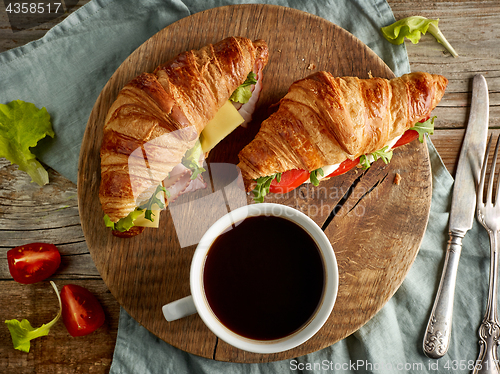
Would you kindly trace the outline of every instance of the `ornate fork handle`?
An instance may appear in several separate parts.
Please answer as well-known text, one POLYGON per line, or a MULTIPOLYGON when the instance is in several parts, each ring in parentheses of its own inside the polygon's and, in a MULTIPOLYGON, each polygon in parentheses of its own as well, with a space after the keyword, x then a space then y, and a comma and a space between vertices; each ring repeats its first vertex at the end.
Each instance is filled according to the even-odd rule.
MULTIPOLYGON (((497 348, 500 343, 500 325, 498 321, 497 308, 497 285, 498 263, 498 232, 492 230, 488 230, 490 239, 491 255, 488 299, 486 311, 478 332, 480 340, 479 342, 480 350, 474 369, 474 373, 500 373, 500 368, 497 353, 497 348)), ((481 222, 482 218, 479 214, 478 218, 481 222)))

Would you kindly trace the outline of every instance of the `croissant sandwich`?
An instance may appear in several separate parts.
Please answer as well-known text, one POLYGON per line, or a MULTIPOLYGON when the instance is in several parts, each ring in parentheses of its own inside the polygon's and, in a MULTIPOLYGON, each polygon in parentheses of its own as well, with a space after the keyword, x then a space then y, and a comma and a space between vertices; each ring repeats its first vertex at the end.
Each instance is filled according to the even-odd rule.
POLYGON ((261 89, 262 71, 268 60, 267 44, 261 40, 253 41, 240 37, 230 37, 212 45, 208 45, 200 49, 184 52, 157 68, 151 73, 144 73, 131 80, 120 92, 109 110, 105 119, 103 139, 100 151, 101 161, 101 180, 99 195, 106 225, 113 229, 113 233, 130 232, 120 236, 132 236, 142 231, 139 221, 148 226, 152 220, 157 225, 158 210, 166 206, 165 194, 169 200, 182 193, 207 186, 201 177, 204 155, 236 127, 249 121, 261 89))
POLYGON ((318 186, 319 180, 341 174, 360 164, 366 169, 371 163, 381 157, 387 163, 392 156, 392 148, 404 144, 418 137, 423 141, 423 133, 432 132, 434 118, 430 119, 430 114, 442 98, 448 82, 445 77, 421 72, 413 73, 389 80, 380 78, 362 79, 351 77, 336 78, 326 72, 318 72, 292 84, 284 98, 280 100, 278 110, 263 122, 257 135, 239 154, 239 166, 247 191, 253 190, 256 202, 262 201, 268 192, 285 193, 308 181, 318 186))

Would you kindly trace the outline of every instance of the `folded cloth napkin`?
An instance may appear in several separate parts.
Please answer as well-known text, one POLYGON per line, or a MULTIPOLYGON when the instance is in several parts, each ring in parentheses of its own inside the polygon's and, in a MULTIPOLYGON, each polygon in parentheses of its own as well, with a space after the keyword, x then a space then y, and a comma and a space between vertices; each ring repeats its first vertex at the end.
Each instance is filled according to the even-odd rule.
MULTIPOLYGON (((465 237, 457 282, 451 348, 441 360, 430 360, 422 354, 422 339, 441 273, 446 245, 448 217, 453 181, 432 144, 428 142, 433 175, 433 193, 429 223, 418 255, 407 277, 395 295, 373 319, 351 336, 325 349, 305 356, 283 361, 263 364, 224 363, 198 357, 179 350, 160 340, 141 326, 122 309, 111 373, 306 373, 349 372, 374 373, 469 373, 478 353, 477 331, 485 306, 489 260, 488 236, 477 222, 465 237)), ((35 103, 39 107, 45 106, 52 116, 56 137, 43 142, 35 151, 41 160, 76 183, 79 150, 88 117, 97 97, 109 78, 125 58, 152 35, 178 19, 209 8, 243 2, 236 0, 183 1, 177 0, 93 0, 49 31, 43 38, 16 49, 0 54, 0 104, 19 99, 35 103)), ((398 76, 410 71, 405 46, 393 46, 382 38, 379 28, 396 21, 386 0, 326 0, 322 1, 274 0, 266 3, 292 7, 321 16, 353 33, 378 54, 398 76)))

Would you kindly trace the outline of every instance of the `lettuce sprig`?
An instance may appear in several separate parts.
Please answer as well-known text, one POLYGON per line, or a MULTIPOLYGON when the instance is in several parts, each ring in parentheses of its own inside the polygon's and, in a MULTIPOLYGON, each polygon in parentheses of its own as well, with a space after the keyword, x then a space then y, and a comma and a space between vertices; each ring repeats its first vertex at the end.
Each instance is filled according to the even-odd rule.
POLYGON ((31 152, 31 148, 35 147, 39 141, 47 136, 54 137, 50 116, 45 108, 39 109, 32 103, 17 100, 6 104, 0 104, 0 157, 4 157, 14 164, 18 165, 19 169, 31 176, 32 181, 41 186, 49 183, 48 173, 36 158, 36 155, 31 152))
POLYGON ((419 135, 419 139, 420 143, 423 143, 425 134, 432 135, 434 134, 434 121, 437 116, 434 116, 423 122, 418 122, 411 128, 409 129, 412 130, 417 131, 419 135))
POLYGON ((388 164, 391 160, 393 155, 393 151, 386 146, 380 150, 373 152, 368 155, 364 155, 360 156, 360 164, 364 170, 368 169, 371 165, 371 163, 377 161, 378 159, 382 159, 385 164, 388 164))
POLYGON ((404 42, 405 37, 409 39, 414 44, 418 43, 422 34, 426 34, 428 32, 435 37, 435 39, 449 51, 453 57, 458 57, 457 53, 445 37, 438 27, 438 23, 439 19, 430 19, 420 16, 412 16, 400 20, 388 26, 381 28, 382 33, 387 40, 393 44, 398 45, 404 42))
POLYGON ((42 324, 39 328, 33 328, 27 318, 20 321, 16 319, 8 320, 5 321, 10 332, 15 350, 16 349, 28 353, 30 349, 30 341, 36 338, 48 335, 50 328, 60 319, 62 312, 62 302, 57 287, 53 281, 50 282, 58 298, 59 304, 59 311, 53 320, 46 324, 42 324))
POLYGON ((255 180, 257 184, 253 190, 254 198, 255 203, 263 203, 265 197, 269 192, 271 183, 275 178, 279 184, 281 180, 281 173, 277 173, 272 175, 263 177, 259 177, 259 178, 255 180))
POLYGON ((319 175, 322 177, 324 177, 324 172, 322 168, 318 168, 318 169, 313 170, 310 174, 309 178, 311 183, 315 186, 318 186, 320 182, 318 175, 319 175))
POLYGON ((257 84, 257 77, 255 73, 251 72, 247 76, 246 80, 234 91, 230 97, 230 100, 234 102, 238 102, 243 104, 248 102, 252 96, 252 92, 249 86, 257 84))
POLYGON ((165 205, 162 200, 157 197, 157 194, 162 190, 169 198, 169 192, 161 185, 159 185, 149 200, 145 203, 128 214, 126 217, 122 218, 116 222, 112 222, 107 214, 103 217, 105 226, 113 230, 116 230, 120 232, 125 232, 131 229, 134 225, 135 220, 139 217, 144 213, 145 218, 154 223, 154 214, 152 208, 154 204, 158 205, 159 209, 164 209, 165 205))
POLYGON ((182 160, 182 164, 191 170, 192 174, 190 178, 192 180, 197 179, 198 175, 206 171, 200 164, 200 159, 203 152, 200 140, 198 140, 192 148, 186 152, 182 160))
MULTIPOLYGON (((393 151, 386 146, 380 150, 374 152, 369 154, 360 156, 360 166, 365 170, 369 168, 373 162, 377 161, 380 157, 386 165, 392 160, 393 151)), ((418 122, 412 127, 408 130, 412 130, 417 131, 419 136, 418 140, 423 143, 425 134, 432 135, 434 132, 434 121, 436 117, 435 116, 423 122, 418 122)))

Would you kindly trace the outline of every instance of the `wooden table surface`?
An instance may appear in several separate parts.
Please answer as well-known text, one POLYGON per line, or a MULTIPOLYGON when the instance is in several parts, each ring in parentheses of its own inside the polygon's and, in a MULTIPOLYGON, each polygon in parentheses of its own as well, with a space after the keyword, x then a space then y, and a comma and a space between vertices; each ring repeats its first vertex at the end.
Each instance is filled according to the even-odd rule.
MULTIPOLYGON (((49 170, 50 183, 42 188, 30 182, 30 177, 4 158, 0 158, 0 320, 26 317, 35 327, 48 322, 56 315, 58 307, 53 290, 47 282, 22 287, 11 279, 7 265, 6 251, 16 246, 37 241, 56 243, 62 255, 62 264, 54 277, 60 289, 66 283, 80 284, 95 294, 103 306, 106 314, 106 324, 94 333, 84 337, 72 338, 60 322, 51 329, 49 336, 32 340, 30 354, 13 349, 10 335, 5 325, 0 328, 0 373, 107 373, 111 364, 118 326, 119 306, 102 280, 89 254, 80 224, 78 212, 76 186, 53 170, 49 170)), ((450 173, 454 174, 470 106, 472 77, 479 72, 488 80, 490 95, 490 126, 496 134, 500 126, 500 49, 497 44, 500 39, 500 2, 496 0, 469 1, 389 0, 396 19, 414 15, 440 19, 440 28, 459 54, 459 58, 453 58, 429 35, 423 36, 419 44, 406 43, 412 71, 423 71, 445 75, 449 80, 447 92, 434 114, 438 116, 436 130, 432 140, 450 173)), ((12 32, 3 1, 0 5, 0 52, 23 45, 42 36, 68 14, 26 30, 12 32)), ((89 1, 80 0, 72 12, 89 1)))

